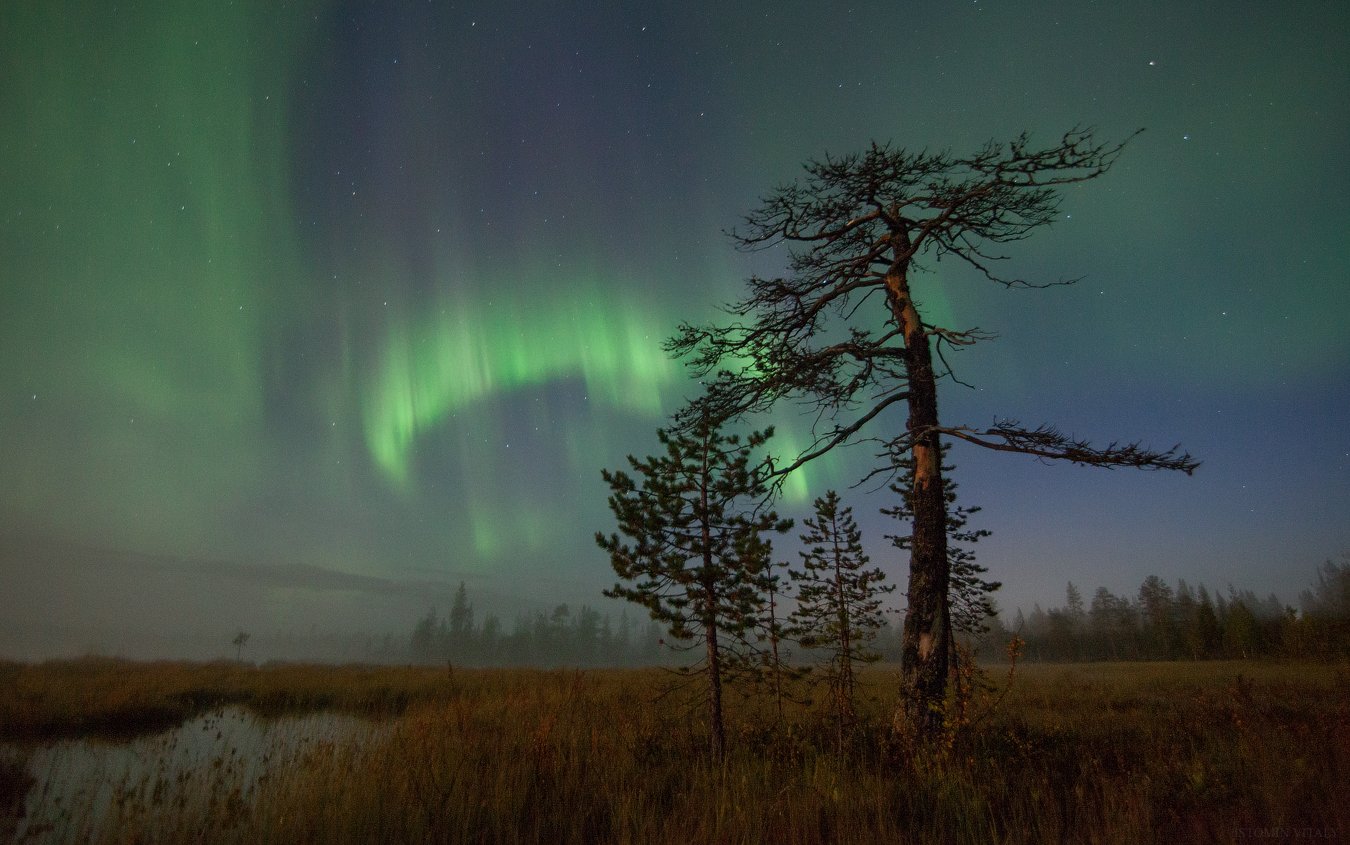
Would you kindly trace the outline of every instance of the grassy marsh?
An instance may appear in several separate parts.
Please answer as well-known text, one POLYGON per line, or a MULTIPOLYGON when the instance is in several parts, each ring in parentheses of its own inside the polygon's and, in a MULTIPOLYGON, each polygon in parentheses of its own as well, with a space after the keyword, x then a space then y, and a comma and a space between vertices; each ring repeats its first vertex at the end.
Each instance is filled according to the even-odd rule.
MULTIPOLYGON (((662 693, 670 677, 660 670, 527 671, 430 668, 200 665, 82 661, 0 668, 0 721, 13 749, 44 739, 143 729, 228 703, 272 716, 322 708, 372 717, 383 727, 358 742, 322 741, 274 761, 257 787, 234 799, 156 804, 154 788, 130 789, 116 829, 101 833, 109 841, 163 841, 203 833, 213 841, 694 842, 1230 842, 1241 838, 1350 835, 1345 783, 1350 781, 1350 668, 1328 664, 1208 663, 1037 665, 1021 668, 1014 688, 989 717, 959 732, 941 749, 918 753, 895 742, 885 729, 896 673, 883 668, 864 673, 863 724, 842 754, 818 704, 792 703, 781 726, 766 699, 729 700, 729 757, 722 767, 709 764, 697 703, 662 693)), ((229 766, 220 766, 192 787, 211 795, 234 795, 229 766)))

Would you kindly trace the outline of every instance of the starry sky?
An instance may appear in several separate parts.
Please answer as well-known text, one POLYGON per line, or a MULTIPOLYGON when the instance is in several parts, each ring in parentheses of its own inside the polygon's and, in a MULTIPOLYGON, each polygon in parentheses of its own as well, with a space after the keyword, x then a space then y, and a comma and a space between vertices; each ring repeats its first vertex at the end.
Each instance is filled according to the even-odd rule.
MULTIPOLYGON (((1061 602, 1065 581, 1131 593, 1148 573, 1296 598, 1317 564, 1350 548, 1350 245, 1350 8, 1339 2, 878 2, 874 3, 234 2, 57 0, 0 5, 0 655, 27 657, 84 652, 200 656, 226 652, 235 629, 250 629, 259 650, 292 633, 402 632, 462 581, 485 610, 601 601, 613 573, 590 537, 612 527, 599 470, 655 448, 654 431, 694 388, 659 346, 680 320, 711 320, 751 273, 782 273, 783 253, 738 254, 724 234, 772 187, 794 179, 807 158, 858 150, 872 140, 965 152, 1026 130, 1048 144, 1077 123, 1115 140, 1145 127, 1107 177, 1066 191, 1057 224, 1016 247, 1007 268, 1026 278, 1085 277, 1073 287, 1008 292, 943 263, 914 284, 928 314, 955 328, 982 327, 1000 338, 960 353, 940 399, 946 422, 987 425, 995 416, 1054 423, 1079 436, 1182 445, 1205 463, 1194 476, 1085 469, 954 446, 962 497, 992 534, 979 548, 1008 608, 1061 602)), ((846 492, 878 562, 903 584, 903 564, 883 540, 888 493, 849 488, 870 465, 863 453, 830 457, 793 478, 778 509, 799 518, 828 486, 846 492)), ((784 453, 802 443, 803 421, 788 408, 774 418, 784 453)))

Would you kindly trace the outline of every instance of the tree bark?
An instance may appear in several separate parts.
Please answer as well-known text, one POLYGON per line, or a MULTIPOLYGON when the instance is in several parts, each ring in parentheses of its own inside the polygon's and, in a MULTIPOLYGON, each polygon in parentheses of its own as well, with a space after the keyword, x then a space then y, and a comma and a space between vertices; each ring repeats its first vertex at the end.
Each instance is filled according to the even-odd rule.
POLYGON ((941 706, 945 698, 951 634, 948 589, 950 573, 947 554, 946 506, 942 476, 936 383, 929 340, 908 288, 904 267, 891 269, 886 279, 892 312, 904 335, 909 395, 907 424, 911 437, 914 466, 911 491, 913 518, 907 610, 903 627, 900 700, 894 718, 894 728, 915 730, 922 739, 933 736, 941 725, 941 706))
POLYGON ((705 625, 705 636, 708 664, 708 697, 710 732, 710 750, 714 761, 720 762, 724 759, 726 741, 723 721, 722 698, 722 684, 718 646, 718 634, 716 623, 705 625))
POLYGON ((782 699, 782 665, 780 660, 778 624, 776 618, 776 585, 773 580, 772 569, 772 563, 769 563, 769 627, 772 663, 772 676, 777 716, 777 725, 780 729, 784 722, 784 717, 782 699))

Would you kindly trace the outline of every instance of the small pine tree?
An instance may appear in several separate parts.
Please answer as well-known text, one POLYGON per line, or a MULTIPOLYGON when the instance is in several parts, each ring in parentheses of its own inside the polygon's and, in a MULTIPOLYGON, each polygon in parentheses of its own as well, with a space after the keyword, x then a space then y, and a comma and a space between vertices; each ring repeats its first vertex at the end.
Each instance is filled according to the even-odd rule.
POLYGON ((824 675, 829 685, 840 745, 855 719, 855 664, 878 659, 869 646, 885 623, 881 608, 881 596, 895 588, 881 585, 885 575, 877 568, 866 568, 870 560, 862 549, 860 532, 848 507, 842 507, 834 490, 815 500, 815 518, 803 520, 808 531, 800 536, 808 550, 801 552, 803 570, 789 573, 797 586, 797 607, 791 616, 791 630, 804 647, 822 649, 829 657, 824 675))
POLYGON ((456 591, 451 609, 448 618, 450 637, 454 640, 457 647, 463 647, 471 637, 474 629, 473 620, 473 607, 468 598, 465 583, 461 581, 456 591))
POLYGON ((726 752, 722 700, 724 676, 755 665, 768 559, 766 533, 787 531, 792 525, 771 511, 758 511, 752 506, 767 495, 764 467, 751 465, 751 454, 769 439, 773 430, 750 434, 743 444, 738 437, 722 435, 715 426, 707 422, 680 436, 657 431, 666 454, 628 462, 640 483, 624 471, 601 471, 612 492, 608 501, 623 536, 596 533, 597 544, 607 552, 617 576, 625 582, 605 591, 605 595, 628 600, 647 608, 653 620, 665 625, 671 638, 688 649, 703 645, 703 657, 691 670, 705 675, 712 756, 720 760, 726 752))
POLYGON ((1066 603, 1064 609, 1064 613, 1067 623, 1070 637, 1069 648, 1072 659, 1079 660, 1083 659, 1083 645, 1087 616, 1086 606, 1080 590, 1071 582, 1066 583, 1066 603))
POLYGON ((763 639, 769 646, 764 655, 765 671, 773 693, 778 722, 781 726, 784 720, 783 703, 784 695, 783 682, 785 678, 795 677, 799 674, 784 663, 781 646, 783 640, 792 634, 785 623, 780 607, 781 598, 786 597, 785 585, 774 569, 787 564, 777 564, 772 561, 771 550, 765 548, 767 559, 763 581, 766 592, 763 603, 765 611, 763 639))

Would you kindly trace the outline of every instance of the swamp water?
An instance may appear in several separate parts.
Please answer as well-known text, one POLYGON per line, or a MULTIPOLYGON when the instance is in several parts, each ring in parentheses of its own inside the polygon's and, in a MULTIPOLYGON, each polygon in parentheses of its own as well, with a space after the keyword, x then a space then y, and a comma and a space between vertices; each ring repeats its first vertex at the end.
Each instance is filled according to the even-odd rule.
POLYGON ((99 739, 66 740, 30 747, 0 744, 0 768, 29 785, 12 806, 0 807, 0 841, 47 843, 99 841, 135 832, 154 840, 208 840, 246 812, 271 778, 288 766, 302 765, 308 755, 356 749, 386 727, 348 715, 324 712, 295 717, 266 718, 239 707, 226 707, 192 719, 169 731, 121 742, 99 739), (214 829, 201 830, 191 826, 206 822, 214 829))

